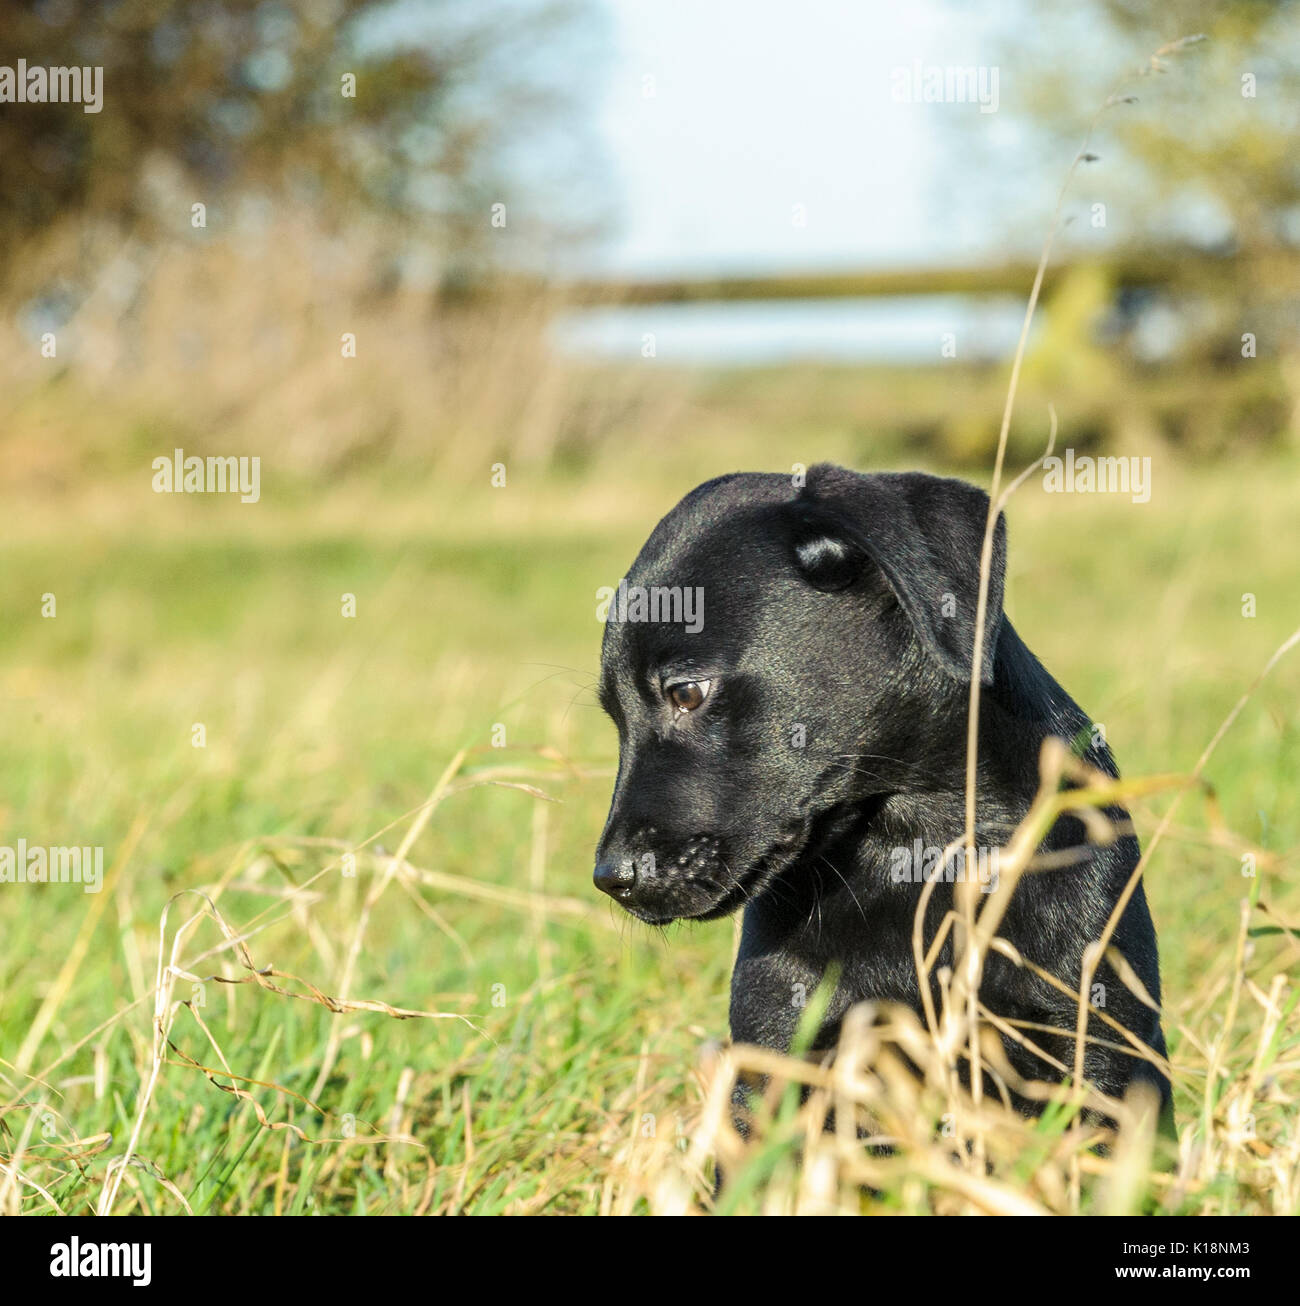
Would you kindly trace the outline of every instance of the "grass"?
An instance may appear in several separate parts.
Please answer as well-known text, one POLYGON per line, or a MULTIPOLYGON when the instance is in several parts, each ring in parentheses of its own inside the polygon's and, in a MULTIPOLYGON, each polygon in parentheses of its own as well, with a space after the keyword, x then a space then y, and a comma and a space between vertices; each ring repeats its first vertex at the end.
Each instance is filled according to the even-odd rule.
MULTIPOLYGON (((589 870, 612 781, 616 740, 591 694, 600 643, 594 591, 621 575, 652 524, 688 487, 719 471, 871 457, 861 433, 763 428, 594 452, 567 472, 512 465, 506 489, 489 486, 488 453, 420 472, 407 462, 309 483, 265 473, 257 506, 152 495, 146 461, 5 495, 6 565, 0 571, 0 843, 103 845, 109 886, 97 896, 71 886, 0 885, 0 1154, 0 1202, 11 1211, 135 1211, 234 1213, 585 1212, 705 1206, 709 1157, 732 1148, 727 1209, 823 1209, 861 1202, 886 1211, 1015 1208, 1300 1213, 1299 1033, 1290 970, 1297 958, 1300 749, 1295 713, 1300 657, 1280 663, 1222 742, 1207 770, 1223 825, 1246 842, 1216 844, 1207 804, 1186 798, 1146 878, 1160 942, 1182 1151, 1120 1147, 1108 1169, 1057 1111, 1036 1125, 992 1119, 984 1130, 992 1177, 937 1162, 932 1127, 944 1109, 932 1086, 827 1084, 805 1107, 788 1097, 747 1150, 728 1137, 716 1103, 748 1054, 723 1049, 733 924, 645 930, 596 899, 589 870), (829 1095, 906 1140, 891 1159, 827 1140, 811 1122, 829 1095), (1259 876, 1242 876, 1241 851, 1259 853, 1259 876), (402 1019, 359 1001, 435 1015, 402 1019), (799 1160, 831 1146, 829 1170, 799 1160)), ((1159 456, 1151 503, 1044 494, 1033 480, 1012 504, 1007 608, 1024 638, 1106 729, 1126 776, 1186 770, 1300 614, 1293 556, 1296 457, 1283 453, 1200 467, 1159 456)), ((1159 794, 1133 804, 1146 839, 1170 799, 1159 794)), ((858 1030, 876 1068, 889 1066, 888 1037, 858 1030)), ((819 1068, 792 1065, 779 1076, 818 1082, 819 1068)), ((891 1037, 911 1038, 903 1016, 889 1015, 891 1037)), ((878 466, 906 456, 882 442, 878 466)))

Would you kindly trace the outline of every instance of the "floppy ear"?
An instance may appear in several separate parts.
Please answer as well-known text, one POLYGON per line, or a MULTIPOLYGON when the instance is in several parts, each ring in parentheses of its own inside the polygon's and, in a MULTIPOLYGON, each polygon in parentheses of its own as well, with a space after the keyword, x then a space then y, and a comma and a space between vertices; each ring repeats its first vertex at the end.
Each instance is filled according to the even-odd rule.
POLYGON ((814 517, 802 521, 795 534, 794 545, 797 565, 807 581, 815 588, 824 592, 834 592, 846 588, 856 580, 867 562, 867 555, 826 521, 814 517))
MULTIPOLYGON (((856 473, 826 463, 809 470, 806 485, 796 502, 800 520, 794 544, 797 565, 810 583, 822 590, 842 589, 854 581, 868 558, 878 566, 923 645, 949 675, 968 684, 973 650, 981 552, 989 505, 987 493, 963 481, 915 473, 856 473)), ((1002 613, 1006 549, 1005 519, 999 513, 994 536, 981 664, 981 682, 990 684, 1002 613)))

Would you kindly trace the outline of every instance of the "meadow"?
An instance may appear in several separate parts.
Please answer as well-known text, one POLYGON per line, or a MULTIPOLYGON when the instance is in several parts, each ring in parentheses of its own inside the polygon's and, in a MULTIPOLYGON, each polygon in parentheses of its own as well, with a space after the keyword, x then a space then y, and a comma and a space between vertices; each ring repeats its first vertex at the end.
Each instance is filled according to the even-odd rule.
MULTIPOLYGON (((0 1207, 9 1211, 224 1213, 555 1213, 709 1208, 699 1131, 725 1024, 734 922, 651 930, 622 917, 589 883, 616 762, 617 734, 595 704, 597 587, 616 583, 655 521, 700 480, 736 468, 777 470, 828 458, 858 467, 950 469, 893 431, 801 421, 753 396, 813 382, 756 374, 710 388, 684 380, 652 430, 545 457, 505 457, 505 486, 492 484, 493 445, 460 439, 455 456, 389 450, 312 475, 268 452, 259 503, 151 492, 149 458, 171 452, 173 432, 146 426, 84 448, 30 411, 6 450, 19 472, 0 494, 7 535, 0 577, 0 843, 103 846, 105 887, 0 884, 0 1207)), ((1300 1213, 1300 1035, 1292 970, 1300 947, 1300 651, 1260 684, 1205 766, 1212 794, 1189 792, 1149 868, 1146 887, 1159 933, 1179 1131, 1121 1184, 1053 1117, 1009 1135, 988 1184, 949 1183, 920 1142, 858 1201, 877 1212, 1016 1209, 1300 1213)), ((1011 504, 1007 611, 1027 643, 1105 729, 1126 776, 1188 772, 1242 693, 1300 621, 1296 452, 1249 449, 1195 459, 1154 444, 1151 502, 1101 495, 1049 495, 1031 478, 1011 504)), ((802 1125, 783 1107, 726 1210, 812 1209, 798 1162, 802 1125)), ((1166 790, 1132 802, 1139 833, 1147 839, 1172 799, 1166 790)))

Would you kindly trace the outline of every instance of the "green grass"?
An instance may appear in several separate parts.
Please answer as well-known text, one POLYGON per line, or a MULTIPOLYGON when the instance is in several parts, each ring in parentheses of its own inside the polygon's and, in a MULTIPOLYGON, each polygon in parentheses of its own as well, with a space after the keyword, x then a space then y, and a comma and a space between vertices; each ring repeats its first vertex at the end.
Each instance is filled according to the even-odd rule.
MULTIPOLYGON (((704 476, 845 455, 834 439, 679 441, 669 450, 609 451, 564 475, 513 469, 508 489, 488 486, 487 459, 434 474, 341 482, 308 492, 263 478, 263 502, 253 506, 157 498, 146 474, 41 498, 10 495, 5 565, 0 569, 0 843, 103 844, 107 866, 139 833, 100 899, 75 887, 0 885, 0 1152, 11 1154, 26 1131, 22 1168, 65 1211, 93 1210, 111 1158, 123 1154, 141 1103, 153 1042, 153 979, 166 900, 181 890, 220 887, 220 913, 234 928, 260 927, 247 941, 257 967, 271 965, 336 995, 350 939, 379 864, 364 855, 354 878, 338 867, 338 853, 388 829, 377 841, 392 853, 453 755, 471 751, 407 857, 416 868, 514 891, 509 904, 464 893, 456 881, 392 884, 373 907, 348 996, 471 1018, 396 1020, 375 1012, 334 1013, 250 984, 179 982, 177 999, 203 998, 199 1011, 250 1101, 224 1091, 172 1053, 146 1110, 137 1149, 114 1210, 198 1212, 597 1211, 621 1181, 618 1153, 632 1138, 686 1129, 700 1097, 691 1072, 707 1040, 724 1038, 733 926, 725 923, 650 932, 615 914, 589 887, 617 740, 592 695, 600 633, 596 587, 617 581, 654 521, 704 476), (292 1095, 311 1096, 332 1028, 341 1032, 338 1055, 316 1102, 323 1115, 292 1095), (49 1025, 22 1071, 14 1064, 44 1005, 49 1025), (463 781, 505 777, 543 789, 554 804, 524 790, 463 781), (57 596, 57 617, 41 617, 42 594, 57 596), (357 617, 340 615, 341 595, 356 595, 357 617), (103 910, 76 956, 89 911, 103 910), (504 725, 507 748, 492 748, 493 726, 504 725)), ((1008 608, 1025 640, 1106 729, 1126 775, 1187 769, 1274 648, 1300 623, 1293 457, 1206 468, 1158 462, 1152 503, 1134 506, 1096 496, 1045 497, 1031 482, 1012 507, 1008 608), (1241 594, 1256 594, 1257 617, 1241 616, 1241 594)), ((1147 885, 1159 933, 1175 1064, 1186 1051, 1182 1023, 1199 1021, 1230 972, 1240 904, 1251 888, 1233 851, 1206 846, 1203 810, 1184 803, 1179 834, 1158 852, 1147 885)), ((1227 826, 1277 854, 1300 846, 1299 657, 1283 663, 1225 738, 1208 771, 1227 826)), ((246 979, 214 920, 197 923, 180 955, 186 970, 246 979)), ((1292 926, 1300 921, 1294 857, 1267 874, 1267 905, 1292 926)), ((187 1009, 176 1012, 170 1037, 185 1056, 220 1069, 216 1053, 187 1009)), ((1262 978, 1295 960, 1286 935, 1254 939, 1250 966, 1262 978)), ((1260 1200, 1221 1180, 1187 1200, 1202 1209, 1255 1209, 1260 1200)), ((1193 1121, 1202 1109, 1191 1075, 1179 1081, 1179 1116, 1193 1121)), ((1292 1005, 1278 1039, 1293 1064, 1299 1039, 1292 1005)), ((189 894, 171 907, 170 935, 201 901, 189 894)), ((1167 799, 1137 806, 1147 836, 1167 799)), ((1293 1105, 1267 1129, 1297 1128, 1293 1105)), ((49 1208, 23 1187, 22 1210, 49 1208)))

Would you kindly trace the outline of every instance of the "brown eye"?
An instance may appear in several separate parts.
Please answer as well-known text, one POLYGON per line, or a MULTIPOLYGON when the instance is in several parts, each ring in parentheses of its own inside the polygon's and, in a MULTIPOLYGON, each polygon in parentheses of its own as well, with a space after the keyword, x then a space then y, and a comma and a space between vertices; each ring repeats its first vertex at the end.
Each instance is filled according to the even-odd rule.
POLYGON ((711 682, 707 681, 699 682, 690 681, 676 684, 669 688, 668 693, 673 704, 680 712, 690 712, 699 708, 708 694, 711 682))

